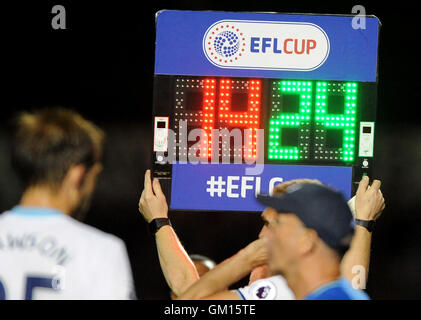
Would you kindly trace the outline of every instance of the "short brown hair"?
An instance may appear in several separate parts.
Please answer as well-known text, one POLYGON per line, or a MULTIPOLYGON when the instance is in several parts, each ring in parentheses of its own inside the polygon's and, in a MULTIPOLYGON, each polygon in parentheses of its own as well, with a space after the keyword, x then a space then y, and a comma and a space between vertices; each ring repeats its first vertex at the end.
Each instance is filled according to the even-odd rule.
POLYGON ((12 164, 23 183, 25 188, 36 185, 42 185, 57 186, 61 184, 67 172, 72 165, 83 164, 89 169, 94 163, 101 161, 104 135, 102 130, 75 112, 64 108, 57 107, 44 109, 31 113, 25 112, 18 115, 16 119, 16 132, 12 152, 12 164))

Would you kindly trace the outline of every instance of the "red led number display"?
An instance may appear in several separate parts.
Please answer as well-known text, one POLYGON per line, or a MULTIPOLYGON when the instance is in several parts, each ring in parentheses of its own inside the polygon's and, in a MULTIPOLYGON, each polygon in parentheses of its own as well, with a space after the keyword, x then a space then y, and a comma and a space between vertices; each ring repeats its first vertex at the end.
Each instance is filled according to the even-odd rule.
MULTIPOLYGON (((222 146, 223 152, 233 152, 245 159, 251 159, 256 157, 257 134, 260 124, 261 92, 261 80, 249 79, 243 80, 239 79, 219 78, 187 78, 183 77, 176 79, 175 108, 175 115, 176 129, 180 120, 187 121, 187 125, 191 128, 201 128, 203 132, 202 142, 200 156, 210 158, 213 152, 212 147, 212 129, 239 128, 247 132, 248 136, 244 138, 244 144, 241 150, 231 150, 230 146, 222 146)), ((222 143, 227 143, 224 139, 222 143)))
POLYGON ((218 122, 220 126, 231 127, 240 127, 248 130, 249 136, 245 140, 245 144, 243 148, 243 152, 244 158, 249 159, 256 157, 257 133, 257 129, 259 128, 260 112, 260 104, 261 98, 260 94, 261 88, 260 80, 250 80, 246 81, 226 79, 221 79, 219 82, 219 91, 218 122))

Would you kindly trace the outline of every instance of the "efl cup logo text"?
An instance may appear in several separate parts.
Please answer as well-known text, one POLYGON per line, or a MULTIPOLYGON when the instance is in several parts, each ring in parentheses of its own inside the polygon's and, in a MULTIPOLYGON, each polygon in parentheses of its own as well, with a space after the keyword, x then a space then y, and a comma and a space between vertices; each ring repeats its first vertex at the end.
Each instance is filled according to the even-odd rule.
POLYGON ((325 62, 329 54, 330 46, 329 39, 323 29, 314 24, 308 23, 277 22, 259 21, 236 21, 222 20, 212 25, 206 32, 203 39, 203 50, 208 60, 217 67, 226 68, 304 71, 310 71, 318 68, 325 62))
POLYGON ((295 54, 299 55, 304 54, 309 55, 313 49, 315 49, 317 45, 316 41, 312 39, 296 39, 288 38, 282 41, 282 40, 275 38, 265 38, 251 37, 250 51, 254 53, 264 53, 272 51, 273 53, 278 54, 284 53, 285 54, 295 54))

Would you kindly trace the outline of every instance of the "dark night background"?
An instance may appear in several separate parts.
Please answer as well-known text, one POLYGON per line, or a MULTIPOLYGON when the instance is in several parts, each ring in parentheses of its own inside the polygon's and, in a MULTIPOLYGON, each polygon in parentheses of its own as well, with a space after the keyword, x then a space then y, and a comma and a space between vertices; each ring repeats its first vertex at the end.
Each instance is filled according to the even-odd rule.
MULTIPOLYGON (((421 299, 421 245, 419 229, 421 225, 421 123, 419 116, 421 84, 418 42, 419 38, 418 11, 400 0, 399 4, 337 1, 333 4, 313 1, 208 1, 155 1, 147 6, 141 1, 133 2, 115 1, 69 2, 57 1, 19 2, 13 5, 1 4, 1 49, 3 56, 0 74, 2 78, 0 130, 0 212, 8 209, 18 202, 21 190, 10 166, 10 119, 16 112, 45 106, 58 105, 73 108, 102 127, 107 133, 104 167, 86 223, 118 236, 126 242, 131 261, 138 297, 145 299, 166 299, 168 290, 160 269, 153 239, 148 234, 143 219, 137 210, 139 196, 143 187, 143 172, 151 166, 152 111, 155 29, 155 12, 162 9, 174 9, 349 14, 355 4, 364 4, 367 14, 375 14, 382 22, 379 53, 378 112, 376 127, 375 153, 376 157, 375 176, 382 180, 382 189, 387 205, 374 233, 368 291, 373 299, 421 299), (51 9, 56 3, 66 7, 67 30, 52 30, 51 25, 51 9)), ((173 224, 188 252, 205 254, 219 262, 230 256, 257 237, 261 224, 259 214, 170 213, 173 224)))

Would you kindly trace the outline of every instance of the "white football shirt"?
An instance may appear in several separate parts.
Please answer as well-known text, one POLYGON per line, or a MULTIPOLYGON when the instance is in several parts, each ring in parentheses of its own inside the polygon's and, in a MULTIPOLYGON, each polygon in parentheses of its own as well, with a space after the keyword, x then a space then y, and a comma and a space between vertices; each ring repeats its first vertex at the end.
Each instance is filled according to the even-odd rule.
POLYGON ((237 292, 243 300, 294 300, 295 298, 293 293, 287 284, 285 279, 281 275, 271 277, 267 278, 258 280, 254 282, 250 285, 236 290, 237 292))
POLYGON ((59 211, 52 208, 17 206, 10 210, 0 215, 0 299, 95 299, 125 299, 134 298, 134 289, 131 269, 125 245, 121 239, 79 222, 59 211))

